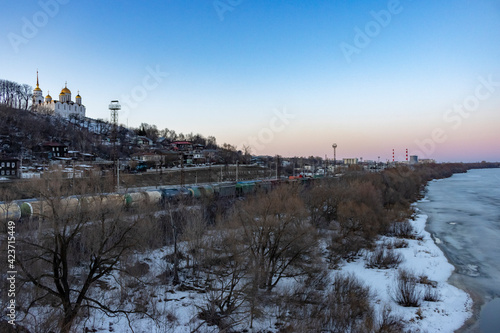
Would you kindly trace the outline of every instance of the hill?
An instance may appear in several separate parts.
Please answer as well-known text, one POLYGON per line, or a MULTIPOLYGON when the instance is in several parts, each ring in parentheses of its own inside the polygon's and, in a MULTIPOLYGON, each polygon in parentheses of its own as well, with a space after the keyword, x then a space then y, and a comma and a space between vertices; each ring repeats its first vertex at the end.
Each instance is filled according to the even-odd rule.
MULTIPOLYGON (((109 142, 109 138, 111 134, 111 124, 101 120, 95 120, 90 118, 78 119, 66 119, 55 116, 42 114, 26 110, 17 109, 3 105, 0 105, 0 139, 0 155, 17 157, 22 154, 24 159, 37 159, 37 153, 41 151, 43 142, 56 142, 68 146, 72 150, 93 154, 104 159, 109 159, 111 148, 109 142)), ((135 132, 119 126, 118 138, 122 142, 128 137, 133 136, 135 132)), ((120 150, 121 154, 128 155, 133 151, 124 145, 120 150)))

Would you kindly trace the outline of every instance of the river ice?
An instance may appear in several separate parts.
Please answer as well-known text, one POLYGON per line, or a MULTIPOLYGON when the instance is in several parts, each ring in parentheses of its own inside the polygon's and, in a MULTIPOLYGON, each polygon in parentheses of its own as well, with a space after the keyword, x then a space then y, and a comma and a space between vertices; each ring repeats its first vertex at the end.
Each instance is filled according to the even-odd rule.
POLYGON ((454 276, 452 280, 470 292, 474 297, 477 304, 485 303, 480 319, 474 324, 469 326, 467 330, 485 332, 500 332, 500 324, 498 313, 500 313, 500 302, 492 300, 500 297, 500 169, 472 170, 465 174, 457 174, 447 179, 431 182, 427 189, 426 199, 418 203, 418 207, 429 216, 427 228, 456 269, 454 276), (490 317, 489 313, 496 313, 495 318, 490 317))

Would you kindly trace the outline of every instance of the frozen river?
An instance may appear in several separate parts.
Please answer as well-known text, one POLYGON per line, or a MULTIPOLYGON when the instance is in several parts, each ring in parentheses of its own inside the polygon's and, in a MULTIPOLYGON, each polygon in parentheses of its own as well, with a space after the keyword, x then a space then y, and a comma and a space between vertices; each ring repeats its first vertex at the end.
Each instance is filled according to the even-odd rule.
POLYGON ((432 182, 428 185, 426 198, 418 203, 418 207, 429 216, 427 228, 450 261, 456 268, 455 272, 450 279, 452 283, 470 293, 475 303, 475 314, 462 330, 464 332, 500 333, 500 169, 472 170, 465 174, 456 174, 447 179, 432 182))

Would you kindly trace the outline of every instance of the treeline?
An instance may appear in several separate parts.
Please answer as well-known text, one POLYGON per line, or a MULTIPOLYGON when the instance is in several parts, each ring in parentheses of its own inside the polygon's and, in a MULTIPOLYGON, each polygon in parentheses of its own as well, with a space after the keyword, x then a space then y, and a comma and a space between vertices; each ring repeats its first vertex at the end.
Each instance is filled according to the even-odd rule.
POLYGON ((311 222, 316 228, 332 230, 332 237, 329 241, 330 259, 335 263, 342 259, 349 259, 358 255, 362 249, 371 249, 378 235, 390 233, 394 222, 403 222, 412 216, 411 204, 421 197, 423 189, 429 180, 449 177, 453 174, 465 172, 470 168, 467 164, 456 164, 444 164, 422 165, 411 167, 403 166, 387 169, 379 173, 372 173, 361 171, 352 171, 339 178, 326 179, 321 183, 306 189, 302 192, 301 196, 308 213, 311 222))
POLYGON ((217 149, 216 137, 210 136, 206 137, 199 133, 195 134, 191 133, 187 134, 181 133, 176 133, 176 131, 167 128, 159 130, 156 125, 152 125, 147 123, 142 123, 138 128, 133 129, 136 134, 141 136, 145 136, 155 141, 160 137, 165 138, 168 142, 181 141, 188 141, 194 144, 200 144, 204 146, 208 149, 217 149))
POLYGON ((28 110, 31 104, 31 99, 33 95, 33 89, 30 85, 26 84, 20 84, 16 82, 3 79, 0 79, 0 104, 10 107, 19 109, 28 110))

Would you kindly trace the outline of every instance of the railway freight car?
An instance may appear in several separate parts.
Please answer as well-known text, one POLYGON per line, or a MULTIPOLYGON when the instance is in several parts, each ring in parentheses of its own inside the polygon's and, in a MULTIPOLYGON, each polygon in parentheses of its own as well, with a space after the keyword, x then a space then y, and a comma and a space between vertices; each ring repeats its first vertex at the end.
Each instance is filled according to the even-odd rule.
POLYGON ((0 202, 0 222, 9 221, 13 220, 14 221, 18 221, 21 217, 21 209, 17 202, 0 202))
MULTIPOLYGON (((194 200, 198 200, 205 197, 228 198, 245 196, 260 191, 266 193, 279 184, 280 180, 267 180, 265 181, 258 180, 254 181, 243 181, 235 183, 225 183, 209 185, 193 185, 185 187, 169 187, 151 190, 132 192, 123 194, 115 193, 99 194, 95 195, 73 196, 52 200, 31 199, 16 201, 10 203, 0 202, 0 221, 14 220, 18 220, 22 218, 49 218, 55 212, 66 214, 70 214, 77 213, 79 208, 92 209, 93 206, 96 209, 114 209, 139 207, 146 204, 158 205, 159 208, 168 202, 176 202, 190 198, 194 200)), ((300 181, 304 183, 306 179, 300 178, 287 180, 287 182, 300 181)))
POLYGON ((223 184, 217 184, 213 186, 214 188, 214 195, 217 197, 223 198, 227 198, 236 196, 236 184, 234 183, 225 183, 223 184))

